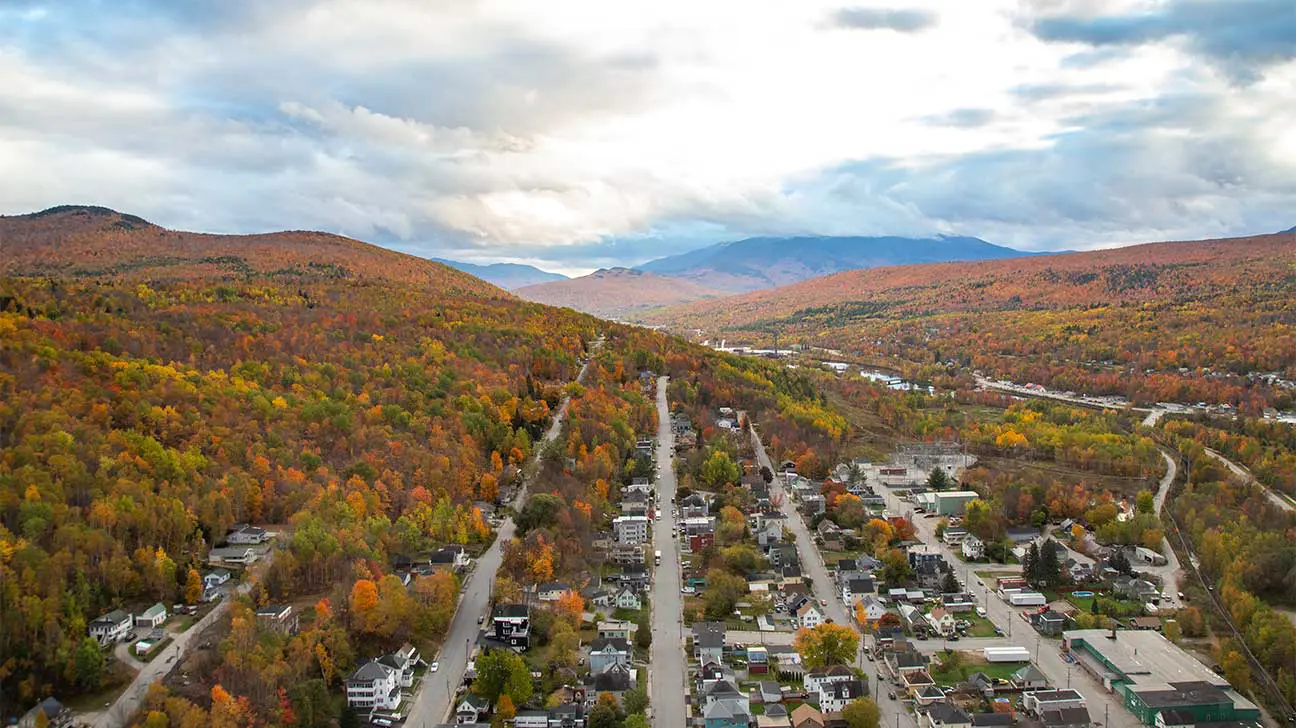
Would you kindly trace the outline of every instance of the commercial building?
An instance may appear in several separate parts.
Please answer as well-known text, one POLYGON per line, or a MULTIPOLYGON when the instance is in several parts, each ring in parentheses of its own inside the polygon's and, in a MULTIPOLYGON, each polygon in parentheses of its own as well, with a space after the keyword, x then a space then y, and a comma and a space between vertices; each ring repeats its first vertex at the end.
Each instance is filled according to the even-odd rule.
POLYGON ((1155 725, 1161 712, 1172 711, 1177 721, 1189 717, 1197 722, 1248 721, 1258 719, 1261 713, 1256 705, 1232 689, 1228 682, 1157 632, 1132 630, 1077 630, 1064 632, 1064 644, 1076 658, 1078 663, 1120 698, 1125 707, 1147 726, 1155 725))

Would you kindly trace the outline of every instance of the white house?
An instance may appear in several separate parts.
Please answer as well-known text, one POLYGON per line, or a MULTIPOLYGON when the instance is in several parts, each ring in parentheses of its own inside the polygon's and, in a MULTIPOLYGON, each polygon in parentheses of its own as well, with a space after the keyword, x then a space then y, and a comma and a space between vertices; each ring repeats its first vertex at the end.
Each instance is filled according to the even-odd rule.
POLYGON ((620 620, 610 620, 597 622, 597 630, 600 638, 610 639, 617 638, 625 640, 629 640, 632 634, 636 629, 636 625, 628 621, 620 620))
POLYGON ((362 665, 346 679, 346 694, 348 707, 364 709, 394 710, 399 707, 402 697, 400 688, 401 676, 397 670, 374 659, 362 665))
POLYGON ((642 608, 642 602, 639 596, 633 591, 627 588, 623 588, 617 592, 613 602, 617 608, 632 610, 638 610, 642 608))
POLYGON ((202 578, 204 588, 212 588, 223 584, 230 580, 232 574, 228 569, 220 568, 216 568, 211 571, 203 575, 202 578))
POLYGON ((243 545, 220 547, 209 550, 208 562, 214 565, 224 564, 239 565, 247 565, 256 561, 258 557, 257 552, 249 546, 243 545))
POLYGON ((814 601, 808 601, 796 611, 797 624, 799 628, 813 629, 823 623, 824 617, 822 611, 814 601))
POLYGON ((835 712, 842 711, 846 705, 867 695, 867 690, 862 680, 852 678, 848 680, 832 682, 822 686, 819 691, 819 707, 822 712, 835 712))
POLYGON ((985 557, 985 548, 984 544, 979 538, 969 532, 963 538, 960 545, 963 557, 969 560, 978 560, 985 557))
POLYGON ((611 665, 629 665, 631 650, 628 641, 618 638, 597 638, 590 643, 589 662, 591 672, 595 674, 601 673, 611 665))
POLYGON ((469 691, 456 705, 455 714, 457 723, 461 725, 477 724, 490 707, 486 700, 469 691))
POLYGON ((646 542, 648 538, 650 520, 645 516, 621 516, 613 519, 613 530, 615 539, 618 543, 629 544, 638 544, 646 542))
POLYGON ((956 629, 956 620, 952 613, 943 607, 936 607, 929 612, 926 616, 926 620, 933 630, 948 637, 954 634, 956 629))
POLYGON ((406 643, 398 650, 378 658, 378 662, 391 668, 397 672, 398 680, 401 687, 407 688, 413 686, 414 673, 420 658, 419 652, 413 645, 406 643))
POLYGON ((133 619, 130 614, 122 610, 113 610, 91 622, 88 627, 88 633, 98 641, 102 647, 123 640, 133 627, 133 619))
POLYGON ((803 686, 807 694, 815 694, 821 692, 824 687, 834 683, 847 681, 855 679, 855 675, 851 669, 843 665, 835 665, 831 667, 817 668, 808 671, 803 678, 803 686))
POLYGON ((874 595, 865 595, 860 603, 864 618, 869 622, 875 622, 881 619, 887 610, 874 595))
POLYGON ((1038 715, 1047 710, 1060 710, 1074 708, 1087 707, 1084 698, 1077 691, 1070 689, 1056 689, 1025 692, 1022 698, 1022 704, 1025 709, 1038 715))
POLYGON ((270 539, 269 533, 264 529, 260 527, 243 524, 238 524, 235 528, 228 533, 226 539, 229 544, 234 545, 238 545, 259 544, 264 543, 270 539))
POLYGON ((153 605, 143 612, 134 617, 134 625, 152 628, 158 627, 166 621, 167 617, 167 610, 164 604, 159 602, 153 605))

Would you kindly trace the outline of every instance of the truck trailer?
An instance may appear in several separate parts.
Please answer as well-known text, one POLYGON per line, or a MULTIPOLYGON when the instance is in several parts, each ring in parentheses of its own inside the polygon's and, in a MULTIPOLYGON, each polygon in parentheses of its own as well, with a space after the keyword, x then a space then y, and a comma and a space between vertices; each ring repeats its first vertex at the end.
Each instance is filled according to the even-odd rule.
POLYGON ((1024 647, 1013 646, 1011 647, 989 647, 983 648, 983 655, 986 661, 992 663, 1025 662, 1029 662, 1030 658, 1029 650, 1024 647))
POLYGON ((1042 606, 1047 604, 1047 599, 1044 594, 1036 592, 1020 592, 1009 595, 1008 601, 1013 607, 1035 606, 1042 606))

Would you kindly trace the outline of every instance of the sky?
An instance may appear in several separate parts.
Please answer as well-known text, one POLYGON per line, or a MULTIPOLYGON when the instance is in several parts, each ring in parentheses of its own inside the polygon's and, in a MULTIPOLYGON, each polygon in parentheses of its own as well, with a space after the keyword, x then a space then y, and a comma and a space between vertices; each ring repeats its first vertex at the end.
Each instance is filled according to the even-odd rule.
POLYGON ((417 254, 477 262, 518 261, 569 274, 641 261, 752 235, 968 235, 1026 250, 1087 249, 1140 242, 1264 233, 1296 226, 1296 3, 1291 0, 906 0, 843 2, 528 0, 56 0, 0 0, 0 214, 26 213, 59 204, 102 204, 172 228, 229 233, 319 228, 417 254))

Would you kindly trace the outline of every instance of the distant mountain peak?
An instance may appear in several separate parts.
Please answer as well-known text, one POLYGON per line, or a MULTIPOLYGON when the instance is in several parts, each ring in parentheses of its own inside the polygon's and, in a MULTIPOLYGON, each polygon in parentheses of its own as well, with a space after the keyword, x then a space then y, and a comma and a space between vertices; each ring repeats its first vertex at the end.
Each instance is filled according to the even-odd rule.
POLYGON ((1296 233, 1296 226, 1293 227, 1284 231, 1281 232, 1285 233, 1296 233))
POLYGON ((433 260, 472 275, 507 290, 513 290, 532 285, 567 280, 567 276, 543 270, 530 265, 513 263, 476 264, 439 258, 433 260))
POLYGON ((1023 256, 1032 254, 992 244, 975 237, 941 234, 932 237, 916 238, 893 236, 822 236, 756 237, 721 243, 697 250, 648 262, 637 267, 641 270, 677 277, 732 292, 743 292, 785 285, 820 276, 851 270, 918 263, 988 260, 1023 256))
POLYGON ((109 218, 117 218, 113 221, 117 226, 131 229, 145 227, 155 227, 152 223, 139 216, 120 212, 107 207, 92 205, 58 205, 35 212, 19 215, 13 217, 31 220, 62 217, 67 218, 101 219, 107 222, 109 218))

